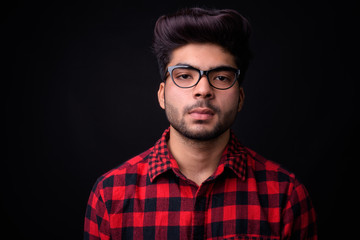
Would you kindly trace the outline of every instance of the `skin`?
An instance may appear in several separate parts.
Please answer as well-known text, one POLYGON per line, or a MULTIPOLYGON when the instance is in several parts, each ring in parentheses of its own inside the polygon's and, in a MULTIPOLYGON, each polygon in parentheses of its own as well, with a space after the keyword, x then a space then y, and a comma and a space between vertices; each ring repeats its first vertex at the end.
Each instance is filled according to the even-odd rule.
MULTIPOLYGON (((198 84, 191 88, 185 89, 177 87, 169 77, 159 85, 158 96, 159 104, 165 111, 170 124, 170 138, 168 142, 168 146, 170 151, 176 160, 183 175, 199 186, 209 177, 213 174, 217 167, 221 157, 222 153, 228 142, 230 134, 230 128, 235 120, 237 114, 242 108, 244 100, 244 90, 237 83, 229 89, 225 90, 219 90, 211 87, 208 82, 206 76, 202 76, 198 84)), ((179 64, 187 64, 202 70, 207 70, 215 68, 219 66, 229 66, 237 69, 233 55, 226 51, 221 47, 217 45, 208 43, 204 44, 191 43, 178 48, 173 51, 168 66, 173 66, 179 64)))

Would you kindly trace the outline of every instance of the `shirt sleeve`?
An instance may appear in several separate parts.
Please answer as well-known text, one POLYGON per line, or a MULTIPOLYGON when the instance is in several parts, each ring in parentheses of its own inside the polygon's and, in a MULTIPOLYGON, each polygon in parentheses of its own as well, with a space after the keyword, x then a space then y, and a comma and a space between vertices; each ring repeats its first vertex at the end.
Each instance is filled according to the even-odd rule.
POLYGON ((84 226, 84 240, 110 240, 109 219, 109 215, 105 204, 103 195, 100 193, 102 192, 100 187, 102 184, 98 181, 94 186, 90 194, 87 206, 86 211, 84 226))
POLYGON ((316 214, 313 206, 311 200, 307 191, 303 185, 296 180, 291 189, 290 189, 287 202, 283 212, 283 222, 282 239, 288 239, 311 240, 317 240, 316 214))

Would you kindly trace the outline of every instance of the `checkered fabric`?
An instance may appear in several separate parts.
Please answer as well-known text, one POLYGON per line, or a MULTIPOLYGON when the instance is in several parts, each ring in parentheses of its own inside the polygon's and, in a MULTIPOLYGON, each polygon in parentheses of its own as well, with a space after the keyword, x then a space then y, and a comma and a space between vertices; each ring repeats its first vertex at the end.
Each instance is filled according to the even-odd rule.
POLYGON ((84 239, 134 239, 138 240, 147 239, 260 239, 264 240, 287 239, 317 239, 315 212, 305 187, 297 180, 293 174, 283 169, 277 164, 265 159, 253 151, 241 145, 232 133, 228 144, 223 154, 215 173, 199 186, 181 174, 178 165, 169 152, 166 143, 169 136, 169 129, 167 129, 160 140, 150 149, 126 162, 121 166, 110 171, 99 178, 91 192, 86 210, 84 239))

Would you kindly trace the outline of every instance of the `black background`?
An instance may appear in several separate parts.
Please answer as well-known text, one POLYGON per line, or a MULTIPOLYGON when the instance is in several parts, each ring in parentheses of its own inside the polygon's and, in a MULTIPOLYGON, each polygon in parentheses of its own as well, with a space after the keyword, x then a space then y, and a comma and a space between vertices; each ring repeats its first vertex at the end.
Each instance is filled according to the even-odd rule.
POLYGON ((165 115, 158 105, 156 95, 160 80, 155 57, 151 54, 152 31, 157 18, 181 7, 201 6, 236 9, 249 19, 253 27, 251 45, 255 55, 244 83, 246 97, 245 105, 234 126, 234 130, 243 143, 267 158, 278 162, 297 175, 309 191, 317 211, 321 239, 344 239, 355 235, 357 195, 356 176, 350 170, 356 168, 358 140, 358 119, 355 115, 355 72, 358 68, 355 37, 358 27, 355 21, 355 4, 348 1, 225 1, 174 1, 131 1, 112 3, 99 1, 77 2, 14 2, 2 7, 1 21, 3 58, 2 71, 2 90, 5 94, 6 142, 6 160, 2 162, 1 214, 4 230, 2 234, 10 239, 81 239, 87 198, 97 177, 152 146, 168 125, 165 115))

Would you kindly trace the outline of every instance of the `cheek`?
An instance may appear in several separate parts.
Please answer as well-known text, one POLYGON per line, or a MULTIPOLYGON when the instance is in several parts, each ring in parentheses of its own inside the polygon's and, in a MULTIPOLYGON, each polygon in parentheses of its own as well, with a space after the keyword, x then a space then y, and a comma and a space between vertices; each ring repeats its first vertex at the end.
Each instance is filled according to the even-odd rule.
POLYGON ((239 96, 238 92, 233 92, 235 93, 225 94, 221 96, 223 100, 224 101, 220 101, 222 104, 221 108, 225 110, 223 111, 230 112, 234 111, 236 112, 238 111, 239 101, 239 96))
POLYGON ((177 88, 171 87, 170 86, 165 89, 165 104, 169 104, 177 108, 177 109, 181 109, 185 104, 185 101, 187 97, 185 91, 180 91, 184 89, 180 89, 180 90, 176 87, 177 88))

